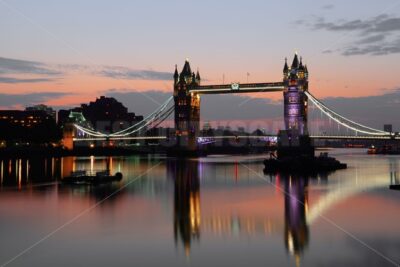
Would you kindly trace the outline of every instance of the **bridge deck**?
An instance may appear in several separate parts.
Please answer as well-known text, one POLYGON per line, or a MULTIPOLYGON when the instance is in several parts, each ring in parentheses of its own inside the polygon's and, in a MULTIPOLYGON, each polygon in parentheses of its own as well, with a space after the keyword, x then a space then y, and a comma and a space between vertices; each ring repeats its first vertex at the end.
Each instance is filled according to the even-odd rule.
MULTIPOLYGON (((336 140, 400 140, 400 136, 340 136, 318 135, 312 135, 309 137, 313 139, 336 140)), ((103 141, 110 140, 108 141, 127 140, 164 140, 169 137, 163 136, 138 136, 136 137, 111 137, 107 138, 105 137, 83 138, 75 138, 72 140, 76 142, 87 141, 103 141)), ((250 136, 244 135, 242 136, 210 136, 202 137, 200 138, 223 139, 232 139, 236 138, 245 139, 247 138, 250 139, 277 138, 276 135, 250 136)))
POLYGON ((199 86, 195 88, 190 89, 190 92, 195 92, 201 94, 215 94, 238 93, 243 93, 266 92, 278 92, 283 91, 284 87, 283 82, 277 82, 273 83, 258 83, 236 84, 212 85, 199 86))
POLYGON ((388 135, 376 136, 338 136, 320 135, 313 135, 309 137, 313 139, 333 140, 400 140, 400 136, 392 136, 388 135))

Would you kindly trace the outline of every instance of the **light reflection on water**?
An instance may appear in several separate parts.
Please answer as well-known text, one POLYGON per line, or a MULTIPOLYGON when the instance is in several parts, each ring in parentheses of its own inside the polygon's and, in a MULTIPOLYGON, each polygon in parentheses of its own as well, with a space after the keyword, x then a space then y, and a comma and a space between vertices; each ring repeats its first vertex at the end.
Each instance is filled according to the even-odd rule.
POLYGON ((17 266, 48 265, 66 266, 77 265, 121 265, 154 266, 162 264, 168 266, 244 266, 297 266, 329 266, 338 265, 391 266, 391 264, 343 232, 340 227, 394 260, 400 261, 400 256, 397 252, 400 247, 400 192, 387 190, 390 183, 399 183, 400 156, 369 156, 362 150, 336 150, 332 152, 349 165, 349 169, 329 174, 310 176, 263 175, 262 156, 223 156, 184 161, 153 156, 117 157, 70 157, 58 159, 0 160, 1 187, 0 192, 0 230, 1 238, 0 263, 5 262, 50 232, 79 214, 83 215, 12 263, 17 266), (99 186, 67 186, 59 183, 61 178, 76 170, 100 170, 107 169, 125 174, 122 182, 99 186), (95 204, 117 191, 120 191, 93 209, 95 204), (132 181, 142 174, 140 179, 132 181))

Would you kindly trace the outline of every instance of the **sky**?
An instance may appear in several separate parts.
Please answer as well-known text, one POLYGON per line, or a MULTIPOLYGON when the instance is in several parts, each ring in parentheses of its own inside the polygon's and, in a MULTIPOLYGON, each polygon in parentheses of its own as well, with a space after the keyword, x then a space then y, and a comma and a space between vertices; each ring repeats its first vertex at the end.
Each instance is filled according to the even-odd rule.
MULTIPOLYGON (((349 102, 360 103, 357 109, 368 108, 376 102, 389 107, 390 112, 400 110, 400 0, 315 1, 215 0, 192 1, 174 0, 97 1, 0 0, 0 108, 23 108, 28 105, 43 103, 59 108, 91 101, 101 95, 136 96, 151 92, 163 97, 172 92, 172 74, 176 63, 181 69, 187 57, 194 69, 199 69, 205 84, 221 83, 225 76, 225 82, 246 82, 248 73, 250 82, 273 82, 282 80, 282 70, 285 57, 290 61, 297 50, 310 70, 310 91, 320 99, 335 99, 332 103, 339 106, 349 102), (382 104, 377 98, 388 101, 382 104)), ((247 101, 248 97, 265 101, 256 103, 275 104, 282 100, 281 93, 226 97, 221 109, 230 107, 232 101, 246 101, 251 103, 245 107, 250 119, 260 119, 259 111, 250 111, 254 101, 247 101)), ((148 110, 134 99, 129 102, 120 98, 132 111, 144 115, 148 110)), ((391 115, 379 112, 370 116, 377 119, 370 124, 377 124, 379 120, 391 115)), ((148 96, 141 101, 148 101, 149 107, 156 103, 148 96)), ((390 122, 400 127, 400 122, 394 118, 390 122)))

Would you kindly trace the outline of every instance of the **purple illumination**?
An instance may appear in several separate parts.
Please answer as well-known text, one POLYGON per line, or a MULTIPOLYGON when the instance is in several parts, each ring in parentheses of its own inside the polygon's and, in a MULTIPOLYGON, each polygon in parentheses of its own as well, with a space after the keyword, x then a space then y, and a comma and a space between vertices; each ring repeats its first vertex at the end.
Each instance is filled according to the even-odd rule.
POLYGON ((197 139, 197 143, 200 145, 205 145, 209 144, 214 143, 216 142, 215 138, 211 137, 198 137, 197 139))

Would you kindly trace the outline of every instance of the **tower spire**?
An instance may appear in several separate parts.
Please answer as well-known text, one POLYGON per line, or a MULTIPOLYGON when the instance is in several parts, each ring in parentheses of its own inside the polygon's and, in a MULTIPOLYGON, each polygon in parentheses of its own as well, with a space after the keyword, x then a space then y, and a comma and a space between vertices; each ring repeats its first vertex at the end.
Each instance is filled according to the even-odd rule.
POLYGON ((177 63, 175 66, 174 78, 176 81, 179 77, 178 71, 177 68, 177 63))
POLYGON ((200 81, 201 79, 198 67, 197 69, 196 80, 200 81))
POLYGON ((189 76, 193 75, 192 74, 192 73, 190 65, 189 60, 186 58, 184 66, 181 74, 186 77, 189 76))
POLYGON ((284 73, 287 73, 289 69, 287 62, 287 58, 285 56, 285 62, 283 70, 284 73))
POLYGON ((296 51, 291 67, 293 69, 297 69, 299 66, 299 61, 297 52, 296 51))
POLYGON ((300 70, 304 71, 305 69, 302 61, 302 57, 300 57, 299 70, 300 70))

